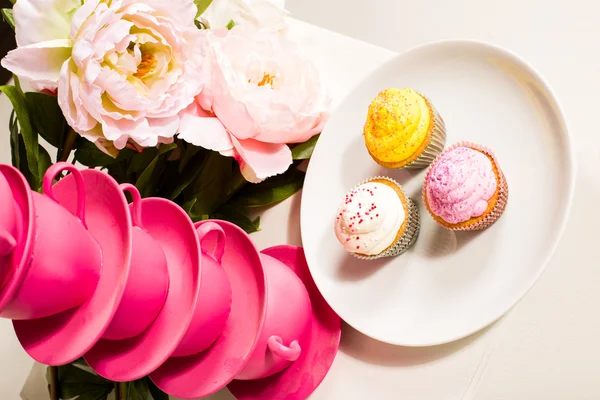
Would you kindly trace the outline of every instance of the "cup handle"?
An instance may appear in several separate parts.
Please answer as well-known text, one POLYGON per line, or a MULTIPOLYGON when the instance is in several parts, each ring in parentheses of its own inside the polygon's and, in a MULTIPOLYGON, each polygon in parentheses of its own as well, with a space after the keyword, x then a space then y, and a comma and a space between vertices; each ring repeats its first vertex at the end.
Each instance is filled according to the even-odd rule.
POLYGON ((16 241, 14 237, 8 232, 0 229, 0 257, 6 256, 12 252, 16 246, 16 241))
POLYGON ((300 357, 301 353, 301 348, 297 340, 292 341, 289 347, 284 345, 281 337, 277 336, 271 336, 268 340, 267 344, 269 349, 276 355, 285 360, 290 362, 294 362, 300 357))
POLYGON ((222 258, 224 254, 225 242, 226 236, 221 226, 216 223, 212 222, 206 222, 198 227, 197 230, 199 240, 203 253, 214 259, 220 266, 222 262, 222 258), (212 254, 203 248, 202 243, 205 238, 212 233, 217 234, 217 243, 214 249, 212 254))
POLYGON ((131 212, 132 222, 133 226, 136 226, 143 229, 142 223, 141 210, 141 196, 138 189, 134 185, 127 183, 120 185, 120 189, 124 192, 128 192, 132 196, 133 202, 133 208, 131 212))
POLYGON ((83 177, 80 171, 72 164, 65 162, 59 162, 49 167, 44 176, 43 183, 43 191, 46 196, 58 203, 53 192, 53 183, 57 175, 58 175, 64 171, 69 171, 74 177, 76 183, 77 193, 77 217, 87 230, 87 225, 85 219, 85 185, 83 177))

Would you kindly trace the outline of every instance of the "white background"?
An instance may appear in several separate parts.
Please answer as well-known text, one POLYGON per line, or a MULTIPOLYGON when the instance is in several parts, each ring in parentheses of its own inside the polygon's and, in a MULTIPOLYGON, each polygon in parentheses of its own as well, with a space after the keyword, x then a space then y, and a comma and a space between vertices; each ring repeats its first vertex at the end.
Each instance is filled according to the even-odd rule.
MULTIPOLYGON (((600 262, 598 258, 600 216, 596 210, 600 201, 600 132, 595 119, 598 110, 600 86, 600 3, 593 0, 451 0, 422 0, 415 2, 400 0, 288 0, 288 7, 295 17, 390 50, 385 50, 299 24, 294 27, 316 57, 337 101, 365 76, 395 53, 427 41, 450 38, 469 38, 483 40, 506 47, 532 63, 554 88, 563 106, 574 137, 579 166, 574 208, 562 241, 546 273, 531 292, 507 317, 483 333, 454 344, 435 348, 412 349, 389 346, 371 340, 350 329, 344 329, 341 351, 330 374, 312 398, 320 400, 406 399, 411 400, 600 400, 599 372, 600 346, 597 339, 600 335, 600 262)), ((0 399, 16 400, 33 362, 19 348, 8 321, 0 321, 0 399)), ((279 243, 282 236, 295 245, 299 242, 298 196, 272 210, 263 219, 263 231, 254 236, 261 247, 279 243)), ((0 97, 0 162, 8 162, 7 108, 5 98, 0 97)), ((29 400, 45 400, 42 370, 36 370, 28 387, 29 400)))

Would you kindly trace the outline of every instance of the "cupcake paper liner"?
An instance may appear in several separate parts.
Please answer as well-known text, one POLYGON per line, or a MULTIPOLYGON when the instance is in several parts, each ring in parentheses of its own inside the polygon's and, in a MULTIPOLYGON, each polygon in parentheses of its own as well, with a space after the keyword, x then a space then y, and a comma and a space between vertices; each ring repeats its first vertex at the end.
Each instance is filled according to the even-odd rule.
POLYGON ((432 104, 427 99, 427 102, 433 111, 434 119, 434 126, 429 143, 421 155, 413 161, 402 168, 420 169, 428 167, 443 151, 446 141, 446 130, 445 123, 441 116, 432 104))
POLYGON ((466 226, 454 227, 443 224, 439 224, 447 229, 457 231, 473 231, 484 230, 496 222, 504 212, 508 199, 509 191, 507 182, 505 176, 502 171, 495 155, 491 149, 472 142, 463 141, 455 144, 449 147, 444 151, 438 155, 429 168, 426 173, 422 193, 424 203, 428 211, 437 222, 439 217, 434 214, 430 209, 427 202, 426 193, 426 183, 434 164, 448 152, 460 147, 466 147, 480 151, 488 156, 492 159, 498 173, 499 182, 498 189, 499 193, 497 202, 493 209, 482 219, 475 223, 466 226))
MULTIPOLYGON (((381 253, 376 255, 367 255, 352 253, 356 258, 363 260, 372 260, 387 257, 397 256, 405 252, 415 243, 420 231, 420 219, 418 206, 409 198, 405 195, 408 206, 407 224, 403 233, 391 246, 381 253)), ((374 181, 372 180, 386 180, 396 185, 402 190, 400 184, 394 180, 388 177, 378 176, 364 181, 355 187, 374 181)))

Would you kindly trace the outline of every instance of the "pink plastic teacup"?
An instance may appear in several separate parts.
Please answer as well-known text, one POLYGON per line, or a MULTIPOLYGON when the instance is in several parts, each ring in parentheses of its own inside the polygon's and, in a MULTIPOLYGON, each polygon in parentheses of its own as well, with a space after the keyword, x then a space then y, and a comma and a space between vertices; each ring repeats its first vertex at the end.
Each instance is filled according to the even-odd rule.
MULTIPOLYGON (((9 255, 16 246, 16 237, 18 228, 19 212, 15 204, 8 181, 6 179, 1 173, 0 176, 0 267, 3 263, 3 258, 9 255)), ((3 280, 0 276, 0 287, 1 289, 3 280)))
POLYGON ((195 310, 188 331, 172 356, 181 357, 200 353, 209 348, 223 332, 231 310, 232 290, 228 276, 221 265, 224 252, 226 236, 223 230, 217 223, 208 222, 197 228, 198 237, 202 249, 201 276, 201 285, 195 310), (205 248, 202 241, 210 235, 216 235, 216 245, 212 252, 205 248))
POLYGON ((42 318, 62 312, 81 305, 90 298, 96 287, 101 272, 102 258, 99 246, 87 230, 85 219, 84 183, 81 174, 73 165, 66 163, 57 163, 49 168, 44 177, 43 184, 44 195, 32 192, 35 214, 36 234, 31 259, 19 288, 1 312, 3 317, 17 320, 42 318), (78 204, 77 215, 73 215, 56 201, 52 188, 54 180, 64 170, 72 173, 77 183, 77 191, 71 194, 77 197, 78 204))
POLYGON ((20 216, 20 211, 16 206, 9 183, 4 176, 0 173, 0 291, 4 287, 4 283, 10 279, 11 270, 8 266, 10 256, 17 244, 16 239, 18 235, 20 216))
POLYGON ((132 249, 131 266, 122 300, 112 321, 102 338, 110 340, 121 340, 134 337, 145 331, 157 317, 165 303, 169 288, 169 278, 166 257, 162 248, 159 244, 142 226, 141 207, 141 195, 135 186, 128 184, 122 184, 121 189, 125 192, 129 192, 134 200, 130 208, 133 226, 132 233, 132 249))
POLYGON ((261 379, 275 374, 283 370, 299 358, 302 350, 300 343, 304 343, 311 324, 312 308, 310 298, 305 286, 298 276, 289 268, 277 259, 261 253, 261 257, 267 280, 267 309, 264 325, 257 342, 257 346, 244 369, 235 379, 240 380, 252 380, 261 379))

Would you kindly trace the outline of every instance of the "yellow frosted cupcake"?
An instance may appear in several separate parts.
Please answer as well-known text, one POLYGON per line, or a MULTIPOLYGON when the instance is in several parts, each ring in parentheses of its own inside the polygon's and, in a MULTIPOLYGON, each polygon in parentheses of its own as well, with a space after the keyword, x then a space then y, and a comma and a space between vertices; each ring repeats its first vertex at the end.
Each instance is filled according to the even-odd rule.
POLYGON ((369 153, 378 164, 388 168, 424 168, 431 164, 444 148, 446 139, 446 131, 444 121, 426 97, 409 88, 402 89, 390 88, 379 93, 369 107, 367 119, 364 129, 364 140, 369 153))

